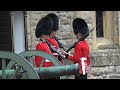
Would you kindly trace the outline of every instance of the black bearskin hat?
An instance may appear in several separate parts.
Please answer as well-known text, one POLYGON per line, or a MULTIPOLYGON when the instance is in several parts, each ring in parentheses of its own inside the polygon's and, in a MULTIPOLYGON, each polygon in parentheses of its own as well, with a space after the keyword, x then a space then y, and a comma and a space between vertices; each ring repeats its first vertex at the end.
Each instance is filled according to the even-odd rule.
POLYGON ((46 16, 50 16, 48 17, 52 18, 54 24, 53 25, 53 31, 57 31, 59 28, 59 20, 57 15, 53 13, 50 13, 46 16))
POLYGON ((46 35, 50 35, 53 28, 53 20, 49 17, 44 17, 42 18, 41 18, 37 24, 35 34, 38 39, 41 35, 45 34, 46 35))
MULTIPOLYGON (((84 22, 86 21, 80 18, 75 18, 77 19, 74 19, 72 24, 73 26, 74 33, 77 35, 79 33, 81 33, 83 35, 88 32, 89 32, 88 26, 86 22, 84 22)), ((89 35, 89 34, 88 33, 88 35, 89 35)))

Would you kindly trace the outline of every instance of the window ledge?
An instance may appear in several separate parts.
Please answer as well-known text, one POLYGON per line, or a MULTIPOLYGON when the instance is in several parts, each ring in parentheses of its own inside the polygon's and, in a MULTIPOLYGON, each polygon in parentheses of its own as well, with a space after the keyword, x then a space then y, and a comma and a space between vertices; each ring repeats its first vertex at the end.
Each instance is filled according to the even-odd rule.
POLYGON ((97 41, 96 46, 97 44, 97 49, 104 49, 102 50, 107 49, 116 49, 120 47, 116 45, 115 45, 111 39, 101 38, 97 38, 96 41, 97 41))

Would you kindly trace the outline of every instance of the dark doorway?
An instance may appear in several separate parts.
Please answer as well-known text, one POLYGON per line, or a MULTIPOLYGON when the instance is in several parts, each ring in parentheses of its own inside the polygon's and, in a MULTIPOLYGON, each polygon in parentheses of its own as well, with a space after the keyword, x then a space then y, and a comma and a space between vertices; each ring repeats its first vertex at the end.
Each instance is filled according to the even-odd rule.
POLYGON ((0 51, 12 51, 12 44, 11 31, 11 22, 10 11, 0 11, 0 51))
MULTIPOLYGON (((10 11, 0 11, 0 51, 12 51, 12 41, 11 28, 11 18, 10 11)), ((2 66, 2 61, 0 59, 0 70, 2 66)))

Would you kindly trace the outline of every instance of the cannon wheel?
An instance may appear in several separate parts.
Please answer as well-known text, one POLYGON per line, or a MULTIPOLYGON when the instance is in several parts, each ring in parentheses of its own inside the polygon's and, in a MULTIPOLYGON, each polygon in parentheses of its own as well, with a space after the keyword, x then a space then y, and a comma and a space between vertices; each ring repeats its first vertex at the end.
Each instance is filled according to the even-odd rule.
MULTIPOLYGON (((39 56, 43 57, 42 58, 50 60, 55 66, 62 66, 62 64, 58 59, 51 55, 47 53, 40 51, 32 50, 28 50, 30 51, 26 51, 19 54, 21 56, 25 58, 26 57, 39 56)), ((11 68, 11 65, 12 67, 15 63, 11 61, 8 65, 7 68, 11 68)), ((67 79, 67 76, 62 76, 59 78, 63 79, 67 79)))
MULTIPOLYGON (((39 79, 40 78, 38 74, 29 62, 24 58, 12 52, 4 51, 0 51, 0 57, 2 60, 2 78, 5 79, 10 79, 6 77, 5 70, 9 69, 9 70, 13 67, 6 68, 6 59, 8 59, 17 64, 18 65, 20 66, 18 67, 23 67, 24 69, 27 73, 27 77, 30 79, 39 79)), ((12 76, 11 77, 13 77, 14 74, 14 76, 17 75, 18 71, 16 70, 12 76)))

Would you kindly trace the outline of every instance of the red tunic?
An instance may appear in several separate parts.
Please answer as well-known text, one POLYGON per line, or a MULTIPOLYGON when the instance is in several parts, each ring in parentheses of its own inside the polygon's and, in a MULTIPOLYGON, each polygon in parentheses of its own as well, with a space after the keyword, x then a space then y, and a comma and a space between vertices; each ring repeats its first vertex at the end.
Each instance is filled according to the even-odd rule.
MULTIPOLYGON (((39 50, 47 53, 52 55, 51 51, 50 51, 49 47, 46 42, 42 42, 40 43, 36 46, 36 50, 39 50)), ((35 59, 36 67, 40 67, 41 61, 42 63, 43 58, 39 56, 36 56, 35 59)), ((45 60, 43 67, 49 67, 53 66, 53 63, 48 60, 45 60)))
MULTIPOLYGON (((56 40, 52 37, 50 39, 49 37, 49 42, 54 46, 55 46, 56 49, 60 48, 56 40)), ((57 58, 58 58, 58 54, 53 52, 53 55, 57 58)), ((60 61, 63 65, 63 60, 61 60, 60 61)))
POLYGON ((89 51, 89 47, 88 43, 84 40, 82 41, 80 41, 75 47, 74 51, 74 55, 73 56, 71 55, 69 56, 69 60, 75 61, 73 62, 75 63, 79 63, 80 67, 80 74, 83 74, 83 65, 82 67, 83 64, 81 59, 83 58, 87 60, 84 61, 85 67, 85 73, 89 73, 90 71, 90 62, 89 51))

